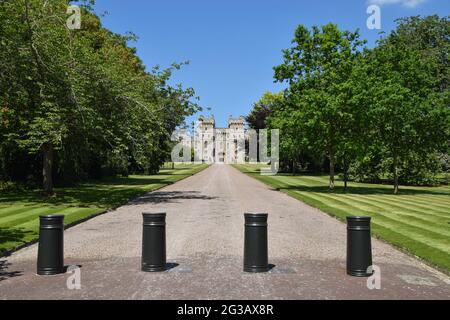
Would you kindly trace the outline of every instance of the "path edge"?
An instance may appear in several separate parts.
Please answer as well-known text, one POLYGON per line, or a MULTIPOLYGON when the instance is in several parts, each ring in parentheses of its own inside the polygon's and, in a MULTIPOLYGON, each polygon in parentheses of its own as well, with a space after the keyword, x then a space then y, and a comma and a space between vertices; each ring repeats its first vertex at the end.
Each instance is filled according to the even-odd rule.
MULTIPOLYGON (((72 222, 64 226, 64 230, 66 230, 76 226, 80 224, 100 216, 116 210, 121 207, 130 203, 147 194, 157 191, 166 187, 177 183, 181 181, 191 177, 207 169, 211 165, 207 165, 197 172, 191 173, 180 179, 174 182, 169 182, 163 185, 159 186, 154 189, 150 191, 145 191, 139 194, 132 198, 127 200, 127 202, 107 209, 89 216, 72 222)), ((31 246, 39 242, 39 236, 36 239, 26 242, 18 246, 8 250, 0 253, 0 258, 3 258, 11 256, 14 253, 23 249, 31 246)))
MULTIPOLYGON (((447 270, 428 261, 416 255, 404 248, 392 243, 378 235, 372 233, 371 236, 375 239, 384 243, 385 244, 390 246, 423 264, 427 269, 432 269, 432 271, 444 274, 446 277, 450 277, 450 270, 447 270)), ((280 192, 314 209, 319 211, 324 214, 344 224, 345 224, 345 221, 339 217, 330 213, 325 212, 315 207, 308 204, 286 192, 283 189, 275 188, 254 177, 253 176, 242 171, 238 168, 233 165, 231 167, 243 174, 255 180, 274 191, 280 192)))

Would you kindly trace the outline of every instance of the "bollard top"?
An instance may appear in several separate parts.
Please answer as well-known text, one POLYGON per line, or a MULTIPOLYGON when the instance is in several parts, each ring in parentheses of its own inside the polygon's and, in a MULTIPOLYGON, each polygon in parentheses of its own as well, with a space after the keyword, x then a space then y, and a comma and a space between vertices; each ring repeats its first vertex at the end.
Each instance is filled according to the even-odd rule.
POLYGON ((261 217, 266 216, 267 218, 268 214, 269 213, 244 213, 244 216, 253 217, 261 217))
POLYGON ((43 215, 41 216, 40 217, 40 228, 43 229, 63 229, 64 223, 64 215, 43 215))
POLYGON ((257 226, 259 225, 263 226, 267 225, 268 213, 244 213, 245 223, 247 225, 253 226, 257 226))
POLYGON ((40 217, 40 221, 60 221, 64 220, 65 215, 42 215, 38 217, 40 217))
POLYGON ((165 223, 166 215, 167 214, 162 212, 160 213, 143 212, 142 214, 143 216, 143 221, 144 225, 164 225, 165 223))
POLYGON ((346 216, 348 228, 369 228, 370 226, 371 221, 371 217, 363 216, 348 216, 347 218, 346 216))
POLYGON ((346 217, 347 221, 370 221, 371 219, 371 217, 367 216, 348 216, 346 217))
POLYGON ((144 212, 141 214, 145 217, 149 217, 164 216, 165 218, 166 214, 165 212, 144 212))

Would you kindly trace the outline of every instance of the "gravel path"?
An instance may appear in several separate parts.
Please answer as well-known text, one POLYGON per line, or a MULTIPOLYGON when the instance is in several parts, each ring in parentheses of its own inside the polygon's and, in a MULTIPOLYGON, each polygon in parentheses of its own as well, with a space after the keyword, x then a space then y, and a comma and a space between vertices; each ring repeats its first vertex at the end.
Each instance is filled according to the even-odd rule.
POLYGON ((0 299, 450 299, 450 278, 380 241, 373 240, 374 263, 381 268, 381 290, 369 290, 366 286, 366 279, 347 276, 345 268, 346 240, 346 225, 282 193, 275 191, 229 166, 216 164, 196 175, 142 197, 112 212, 99 216, 65 231, 65 264, 70 265, 81 265, 81 290, 67 290, 66 282, 70 274, 42 277, 35 274, 37 245, 31 246, 0 260, 0 299), (179 265, 164 273, 140 273, 142 225, 141 211, 167 212, 167 261, 179 265), (269 212, 269 262, 277 267, 267 274, 246 274, 242 270, 244 212, 269 212))

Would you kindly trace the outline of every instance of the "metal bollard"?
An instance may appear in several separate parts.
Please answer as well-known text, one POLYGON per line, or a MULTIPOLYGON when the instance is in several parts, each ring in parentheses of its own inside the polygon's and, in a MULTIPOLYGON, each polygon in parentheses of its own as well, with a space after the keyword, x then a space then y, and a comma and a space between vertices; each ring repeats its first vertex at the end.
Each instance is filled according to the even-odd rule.
POLYGON ((150 272, 160 272, 166 270, 166 237, 165 224, 166 213, 143 213, 143 226, 142 259, 141 263, 142 267, 141 271, 150 272))
POLYGON ((262 213, 256 214, 248 213, 244 213, 245 221, 244 255, 244 271, 253 273, 260 272, 266 272, 269 270, 268 259, 268 248, 267 223, 268 213, 262 213))
POLYGON ((361 277, 367 277, 373 274, 368 272, 368 267, 372 265, 372 259, 371 236, 370 227, 371 217, 347 217, 347 274, 352 276, 361 277))
POLYGON ((45 216, 40 216, 39 243, 38 248, 37 271, 37 275, 53 275, 65 272, 64 271, 64 242, 63 238, 64 228, 64 215, 49 215, 45 216))

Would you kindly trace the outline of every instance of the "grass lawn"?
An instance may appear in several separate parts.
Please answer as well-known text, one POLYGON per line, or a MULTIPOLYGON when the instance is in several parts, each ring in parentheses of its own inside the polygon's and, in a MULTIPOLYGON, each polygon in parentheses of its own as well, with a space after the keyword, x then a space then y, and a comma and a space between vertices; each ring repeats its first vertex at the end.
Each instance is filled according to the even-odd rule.
POLYGON ((158 175, 145 176, 133 175, 126 178, 118 177, 100 181, 82 184, 76 187, 56 188, 56 196, 52 198, 45 198, 40 195, 40 190, 33 190, 22 192, 0 192, 0 255, 6 252, 38 238, 39 215, 58 214, 65 214, 65 225, 71 224, 111 208, 115 208, 126 203, 131 199, 148 192, 183 179, 204 169, 208 165, 178 165, 173 169, 162 169, 158 175))
POLYGON ((258 165, 236 165, 235 167, 245 173, 285 193, 344 221, 346 216, 351 215, 372 216, 372 233, 376 236, 389 242, 417 256, 444 271, 450 274, 450 186, 434 187, 400 187, 400 195, 393 195, 393 186, 376 184, 349 183, 348 191, 344 193, 343 182, 338 180, 334 193, 328 190, 328 176, 322 175, 303 175, 295 176, 287 174, 280 174, 276 176, 260 176, 258 165))

